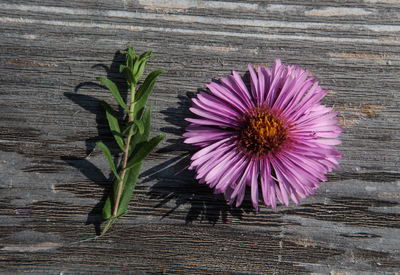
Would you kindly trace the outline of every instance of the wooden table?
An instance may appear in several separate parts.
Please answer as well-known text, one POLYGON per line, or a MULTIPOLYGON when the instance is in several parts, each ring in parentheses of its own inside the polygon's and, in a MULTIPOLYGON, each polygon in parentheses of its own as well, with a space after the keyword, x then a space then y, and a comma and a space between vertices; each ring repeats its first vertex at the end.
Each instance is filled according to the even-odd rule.
POLYGON ((364 272, 393 274, 400 271, 400 70, 400 2, 391 0, 374 0, 319 3, 315 1, 212 1, 178 0, 169 1, 141 0, 20 1, 8 0, 0 2, 0 272, 73 273, 218 273, 288 273, 351 274, 364 272), (183 143, 182 137, 191 97, 213 79, 227 75, 234 69, 244 75, 248 63, 271 65, 276 57, 288 64, 297 64, 312 71, 323 87, 331 91, 323 102, 339 111, 344 129, 340 149, 344 154, 340 170, 329 173, 329 179, 316 193, 298 205, 280 206, 275 210, 263 206, 257 214, 248 201, 239 209, 230 207, 221 196, 213 195, 211 189, 195 182, 193 173, 187 170, 190 156, 196 149, 183 143), (102 140, 117 151, 99 101, 113 102, 111 94, 95 81, 96 76, 106 76, 122 84, 118 69, 122 59, 118 51, 130 44, 140 53, 151 48, 154 56, 147 70, 164 69, 169 71, 160 77, 150 101, 153 111, 152 134, 166 133, 167 138, 146 162, 128 212, 104 238, 85 240, 95 236, 99 229, 101 200, 110 190, 111 174, 105 158, 94 142, 102 140))

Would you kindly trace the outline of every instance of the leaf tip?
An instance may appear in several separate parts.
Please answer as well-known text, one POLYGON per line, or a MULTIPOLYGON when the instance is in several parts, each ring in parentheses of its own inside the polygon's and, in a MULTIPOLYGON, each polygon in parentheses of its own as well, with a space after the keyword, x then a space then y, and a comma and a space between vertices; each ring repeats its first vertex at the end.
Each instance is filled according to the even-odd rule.
POLYGON ((100 141, 98 141, 97 143, 96 141, 96 146, 101 147, 105 144, 104 143, 100 141))

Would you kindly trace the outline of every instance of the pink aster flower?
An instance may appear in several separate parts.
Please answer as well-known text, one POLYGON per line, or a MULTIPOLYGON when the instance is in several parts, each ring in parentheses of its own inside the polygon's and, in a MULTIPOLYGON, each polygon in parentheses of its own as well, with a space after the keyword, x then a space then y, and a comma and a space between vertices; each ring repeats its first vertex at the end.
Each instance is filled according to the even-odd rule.
POLYGON ((328 91, 322 89, 308 72, 296 66, 286 66, 277 59, 272 69, 265 67, 258 67, 257 72, 249 65, 251 91, 250 92, 237 72, 225 78, 221 78, 219 83, 213 82, 207 85, 209 92, 201 92, 192 100, 193 106, 189 109, 198 117, 185 119, 190 123, 185 134, 185 143, 201 146, 199 150, 192 156, 190 168, 195 170, 197 179, 213 188, 215 193, 224 193, 227 200, 232 204, 236 199, 236 206, 240 206, 244 198, 246 186, 250 187, 253 206, 258 210, 259 191, 266 206, 276 207, 277 200, 288 206, 290 197, 297 205, 300 199, 314 193, 314 190, 320 186, 319 180, 327 181, 325 174, 338 166, 337 159, 341 158, 341 153, 333 147, 341 143, 339 138, 342 129, 338 124, 337 113, 319 102, 328 91))

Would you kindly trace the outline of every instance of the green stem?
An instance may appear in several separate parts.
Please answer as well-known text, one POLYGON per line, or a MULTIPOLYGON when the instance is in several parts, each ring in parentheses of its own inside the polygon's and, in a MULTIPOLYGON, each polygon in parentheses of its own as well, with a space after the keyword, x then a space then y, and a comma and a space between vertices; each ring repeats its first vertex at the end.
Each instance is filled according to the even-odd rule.
MULTIPOLYGON (((126 172, 126 168, 128 156, 129 155, 130 143, 132 135, 132 130, 131 130, 127 138, 124 152, 122 169, 121 176, 120 175, 121 180, 119 181, 117 191, 117 195, 111 220, 113 217, 115 221, 118 212, 119 204, 122 192, 122 190, 124 179, 126 172)), ((134 104, 135 96, 135 87, 132 83, 131 86, 131 99, 129 115, 129 122, 132 122, 134 118, 133 115, 135 103, 134 104)), ((111 225, 114 221, 110 223, 110 227, 111 225)))

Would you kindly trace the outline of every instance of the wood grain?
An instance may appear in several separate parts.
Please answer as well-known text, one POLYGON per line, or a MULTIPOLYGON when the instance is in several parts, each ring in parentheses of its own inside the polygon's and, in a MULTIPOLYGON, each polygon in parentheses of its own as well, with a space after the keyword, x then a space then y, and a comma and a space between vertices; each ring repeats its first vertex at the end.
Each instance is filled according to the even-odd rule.
POLYGON ((0 3, 0 269, 3 273, 95 273, 112 272, 135 273, 238 273, 293 274, 388 273, 400 272, 400 73, 400 3, 390 0, 340 1, 205 1, 185 0, 163 1, 149 0, 91 1, 7 0, 0 3), (276 57, 288 64, 297 64, 313 72, 322 87, 331 90, 323 102, 339 111, 344 130, 340 149, 344 154, 340 170, 332 172, 316 193, 298 205, 280 206, 275 210, 264 207, 257 213, 253 211, 248 198, 241 208, 232 208, 223 199, 195 181, 193 173, 187 170, 190 156, 196 149, 181 142, 191 97, 213 79, 227 75, 233 69, 244 75, 248 63, 270 65, 276 57), (99 102, 105 100, 112 103, 111 95, 93 80, 98 76, 106 76, 118 82, 126 99, 126 89, 117 71, 122 58, 118 51, 131 44, 139 53, 152 48, 154 56, 147 71, 162 69, 169 71, 160 77, 150 103, 153 110, 152 134, 166 133, 167 138, 145 164, 128 214, 118 222, 106 238, 91 239, 99 229, 101 202, 109 192, 111 174, 106 161, 94 142, 103 141, 117 151, 99 102))

